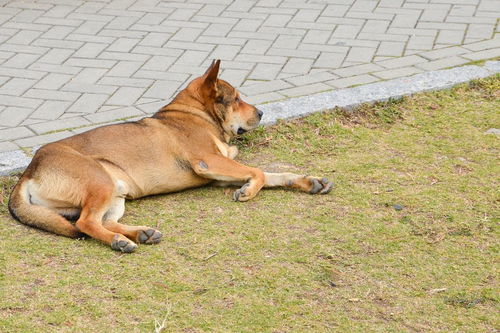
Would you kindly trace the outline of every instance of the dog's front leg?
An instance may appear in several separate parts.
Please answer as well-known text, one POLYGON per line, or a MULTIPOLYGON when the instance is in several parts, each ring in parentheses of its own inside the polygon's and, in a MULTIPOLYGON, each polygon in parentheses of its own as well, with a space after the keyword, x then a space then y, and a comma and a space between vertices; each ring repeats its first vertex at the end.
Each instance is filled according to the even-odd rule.
POLYGON ((326 194, 330 192, 333 187, 333 182, 330 182, 327 178, 323 178, 310 176, 304 176, 291 173, 269 173, 265 172, 265 187, 285 187, 299 189, 306 192, 313 194, 326 194))
MULTIPOLYGON (((298 175, 291 173, 272 173, 264 172, 265 180, 264 187, 281 187, 297 189, 313 194, 327 194, 333 189, 333 182, 331 182, 325 177, 321 178, 319 177, 298 175)), ((231 186, 241 186, 245 183, 241 181, 218 181, 213 184, 222 187, 231 186)))
POLYGON ((202 158, 196 158, 191 161, 192 168, 199 176, 210 179, 226 182, 244 182, 243 186, 233 193, 233 198, 236 201, 246 201, 251 199, 257 195, 257 194, 265 184, 265 177, 263 172, 259 169, 243 165, 229 158, 218 155, 213 154, 207 155, 202 158))
POLYGON ((235 146, 229 146, 228 149, 228 158, 234 160, 238 154, 238 148, 235 146))

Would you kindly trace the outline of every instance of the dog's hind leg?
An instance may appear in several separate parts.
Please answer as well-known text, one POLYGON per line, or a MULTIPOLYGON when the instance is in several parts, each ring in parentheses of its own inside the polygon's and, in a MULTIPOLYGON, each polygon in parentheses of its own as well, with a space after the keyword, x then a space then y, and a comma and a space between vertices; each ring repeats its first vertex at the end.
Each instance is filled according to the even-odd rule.
POLYGON ((114 191, 114 184, 109 177, 99 177, 99 181, 95 181, 87 185, 86 191, 87 195, 84 199, 80 216, 76 223, 76 227, 84 233, 111 246, 112 249, 124 252, 132 252, 138 247, 135 243, 119 232, 112 231, 103 226, 103 219, 105 215, 112 207, 114 191))
POLYGON ((125 208, 125 199, 122 197, 115 197, 112 201, 111 206, 103 217, 103 226, 109 231, 125 235, 128 238, 138 243, 149 244, 155 244, 161 241, 162 234, 158 230, 144 226, 131 226, 116 222, 123 216, 125 208))
POLYGON ((120 223, 111 220, 107 220, 103 222, 103 226, 107 229, 113 232, 119 233, 124 235, 128 238, 138 243, 147 244, 156 244, 160 242, 162 237, 161 232, 155 229, 144 226, 131 226, 120 223))
POLYGON ((66 219, 55 211, 44 206, 35 204, 31 202, 31 196, 29 186, 29 179, 25 178, 18 183, 14 189, 11 195, 8 208, 14 218, 25 224, 71 238, 77 238, 83 236, 77 228, 66 219))

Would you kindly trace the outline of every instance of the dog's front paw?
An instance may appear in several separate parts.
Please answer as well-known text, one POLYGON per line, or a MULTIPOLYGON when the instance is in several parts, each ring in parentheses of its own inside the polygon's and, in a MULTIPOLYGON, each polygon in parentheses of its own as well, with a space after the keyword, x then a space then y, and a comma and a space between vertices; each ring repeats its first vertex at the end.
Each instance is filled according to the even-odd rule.
POLYGON ((326 194, 330 192, 332 190, 333 186, 333 182, 331 182, 325 177, 321 178, 315 177, 306 177, 310 180, 310 184, 311 186, 309 192, 309 193, 314 194, 326 194))
POLYGON ((133 252, 137 247, 137 245, 133 242, 124 236, 119 234, 116 234, 113 238, 111 245, 112 249, 118 251, 129 253, 133 252))
POLYGON ((137 234, 137 240, 139 243, 146 244, 156 244, 160 242, 162 237, 162 235, 160 231, 150 228, 144 230, 140 230, 137 234))
POLYGON ((236 201, 246 201, 250 199, 251 198, 248 194, 247 191, 250 185, 250 183, 245 183, 240 189, 236 190, 233 194, 233 200, 236 201))
POLYGON ((231 159, 235 159, 235 158, 238 154, 238 150, 237 146, 229 146, 228 151, 228 155, 227 157, 231 159))

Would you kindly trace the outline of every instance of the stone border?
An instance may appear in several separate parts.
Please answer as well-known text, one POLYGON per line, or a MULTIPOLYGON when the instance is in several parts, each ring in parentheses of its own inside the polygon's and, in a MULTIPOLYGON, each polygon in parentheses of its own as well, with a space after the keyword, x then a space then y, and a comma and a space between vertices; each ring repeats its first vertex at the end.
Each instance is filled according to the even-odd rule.
POLYGON ((263 124, 267 125, 275 123, 278 119, 287 119, 300 117, 311 113, 336 107, 340 107, 351 108, 363 103, 385 100, 392 98, 398 98, 424 91, 445 89, 460 83, 493 75, 500 72, 500 61, 487 61, 483 66, 471 65, 442 70, 426 72, 407 77, 367 84, 356 87, 332 91, 306 96, 289 99, 284 101, 265 104, 259 106, 264 112, 263 124))
MULTIPOLYGON (((407 77, 368 84, 352 88, 337 90, 301 97, 288 99, 284 101, 260 105, 258 107, 264 111, 263 125, 271 125, 282 119, 298 118, 315 112, 319 112, 337 107, 352 108, 363 103, 385 100, 392 98, 398 98, 424 91, 445 89, 460 83, 493 75, 500 72, 500 61, 488 61, 482 66, 471 65, 444 70, 431 71, 407 77)), ((5 175, 22 170, 29 164, 31 157, 21 150, 0 153, 0 175, 5 175)))

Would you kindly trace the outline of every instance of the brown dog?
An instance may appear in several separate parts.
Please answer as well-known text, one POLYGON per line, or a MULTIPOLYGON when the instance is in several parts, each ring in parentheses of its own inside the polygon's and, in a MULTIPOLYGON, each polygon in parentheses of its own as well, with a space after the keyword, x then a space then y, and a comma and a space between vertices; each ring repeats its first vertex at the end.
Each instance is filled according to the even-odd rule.
POLYGON ((108 244, 117 251, 132 252, 137 247, 136 242, 150 244, 159 242, 162 236, 159 231, 145 226, 128 226, 118 223, 124 212, 125 200, 201 186, 215 181, 219 185, 238 185, 243 186, 234 192, 233 199, 237 201, 246 201, 255 197, 262 187, 282 186, 299 189, 311 193, 326 194, 332 189, 332 183, 325 178, 306 177, 289 173, 265 173, 259 169, 243 165, 233 160, 238 152, 236 147, 227 145, 231 137, 257 127, 263 113, 240 99, 239 93, 227 82, 217 78, 220 63, 217 59, 204 75, 194 80, 169 103, 150 118, 145 118, 138 121, 100 127, 78 135, 45 145, 39 149, 12 192, 9 203, 9 211, 20 222, 68 237, 78 237, 83 233, 108 244), (77 220, 75 225, 67 220, 77 220))

